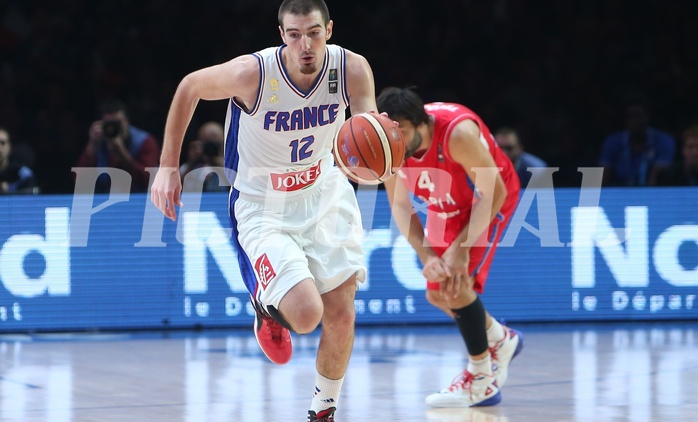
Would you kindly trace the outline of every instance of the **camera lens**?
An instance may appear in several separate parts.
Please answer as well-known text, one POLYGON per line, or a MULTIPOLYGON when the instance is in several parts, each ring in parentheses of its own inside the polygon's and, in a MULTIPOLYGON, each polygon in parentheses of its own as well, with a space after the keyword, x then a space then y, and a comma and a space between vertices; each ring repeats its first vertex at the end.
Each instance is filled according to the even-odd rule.
POLYGON ((106 138, 113 138, 117 137, 120 133, 121 126, 121 122, 118 120, 106 120, 108 121, 103 121, 102 128, 103 133, 106 138))

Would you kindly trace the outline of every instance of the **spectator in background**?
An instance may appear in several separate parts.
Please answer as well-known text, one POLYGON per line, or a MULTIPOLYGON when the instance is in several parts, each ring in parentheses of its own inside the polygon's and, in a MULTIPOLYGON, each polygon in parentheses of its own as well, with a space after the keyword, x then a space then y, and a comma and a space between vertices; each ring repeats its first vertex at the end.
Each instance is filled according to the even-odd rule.
POLYGON ((223 171, 224 165, 223 157, 224 149, 224 130, 222 125, 216 122, 208 122, 199 127, 197 139, 189 143, 186 162, 181 165, 179 170, 183 185, 183 192, 197 192, 202 191, 207 192, 226 191, 230 188, 226 181, 224 186, 219 185, 220 180, 225 180, 223 171), (194 174, 189 174, 194 170, 204 169, 194 174))
MULTIPOLYGON (((203 154, 203 143, 200 139, 195 139, 190 141, 187 147, 187 157, 185 162, 179 166, 179 170, 182 181, 184 183, 186 177, 194 170, 201 168, 205 165, 203 154)), ((188 191, 187 187, 184 186, 183 190, 188 191)))
MULTIPOLYGON (((129 123, 125 105, 117 100, 108 100, 101 105, 101 119, 92 123, 89 130, 89 140, 75 167, 108 167, 122 169, 131 175, 131 192, 147 192, 150 174, 144 169, 151 167, 158 167, 160 147, 153 135, 135 127, 129 123)), ((102 174, 97 181, 95 192, 100 193, 109 192, 111 183, 108 174, 102 174)))
POLYGON ((33 171, 28 167, 19 161, 12 153, 12 146, 9 133, 5 128, 0 128, 0 194, 12 194, 35 193, 35 179, 33 171))
POLYGON ((661 186, 698 186, 698 124, 688 128, 683 134, 682 159, 670 167, 660 170, 657 174, 656 185, 661 186))
POLYGON ((667 133, 649 126, 649 108, 647 100, 641 96, 634 96, 627 102, 626 111, 626 129, 609 135, 603 143, 600 161, 600 165, 604 167, 603 186, 646 186, 655 184, 656 173, 661 169, 672 165, 675 152, 675 139, 667 133))
POLYGON ((535 155, 525 152, 518 133, 513 129, 505 127, 499 129, 495 134, 495 139, 500 148, 502 149, 512 162, 519 178, 522 189, 526 187, 530 184, 536 187, 536 181, 528 167, 547 167, 547 163, 535 155), (530 182, 533 178, 533 183, 530 182))

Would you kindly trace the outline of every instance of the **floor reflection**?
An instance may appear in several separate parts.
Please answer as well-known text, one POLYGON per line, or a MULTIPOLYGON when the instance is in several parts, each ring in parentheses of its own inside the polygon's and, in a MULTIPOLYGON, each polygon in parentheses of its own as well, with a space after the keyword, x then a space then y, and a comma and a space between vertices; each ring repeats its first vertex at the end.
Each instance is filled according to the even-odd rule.
MULTIPOLYGON (((697 323, 678 324, 574 325, 557 326, 521 325, 526 341, 524 352, 513 362, 508 383, 502 388, 503 401, 497 407, 469 409, 429 409, 423 402, 425 395, 447 386, 464 365, 464 345, 451 326, 391 329, 359 328, 343 394, 337 421, 461 421, 486 422, 545 421, 647 421, 698 420, 698 382, 697 323)), ((294 337, 294 357, 289 364, 279 367, 266 361, 250 331, 222 332, 199 333, 79 334, 0 336, 0 421, 81 421, 303 421, 312 393, 317 335, 294 337)))

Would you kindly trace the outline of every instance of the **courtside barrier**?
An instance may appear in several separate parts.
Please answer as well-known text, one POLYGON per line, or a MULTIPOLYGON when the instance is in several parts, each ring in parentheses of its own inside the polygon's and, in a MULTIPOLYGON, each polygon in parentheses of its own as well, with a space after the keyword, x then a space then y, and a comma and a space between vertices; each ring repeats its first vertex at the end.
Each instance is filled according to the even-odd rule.
MULTIPOLYGON (((177 223, 164 219, 144 194, 104 195, 0 196, 0 332, 218 327, 251 326, 252 314, 230 239, 226 194, 207 193, 200 197, 185 198, 177 223)), ((585 198, 581 189, 533 189, 523 192, 520 205, 497 252, 483 300, 492 314, 511 322, 646 320, 698 319, 698 191, 690 188, 658 188, 650 189, 603 189, 595 202, 585 198)), ((356 295, 357 324, 413 324, 447 322, 447 317, 426 302, 420 266, 410 246, 392 224, 384 191, 362 188, 357 191, 366 230, 364 241, 368 278, 356 295)))

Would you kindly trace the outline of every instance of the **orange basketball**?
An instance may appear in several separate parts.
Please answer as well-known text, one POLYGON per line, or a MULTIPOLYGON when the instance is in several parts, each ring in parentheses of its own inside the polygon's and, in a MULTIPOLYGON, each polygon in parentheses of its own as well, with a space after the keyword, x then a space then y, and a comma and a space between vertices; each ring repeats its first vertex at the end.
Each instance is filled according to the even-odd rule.
POLYGON ((359 184, 376 185, 381 183, 394 174, 404 164, 405 150, 405 142, 401 132, 395 123, 388 116, 372 113, 361 113, 351 117, 342 125, 334 142, 334 154, 337 165, 348 178, 359 184))

